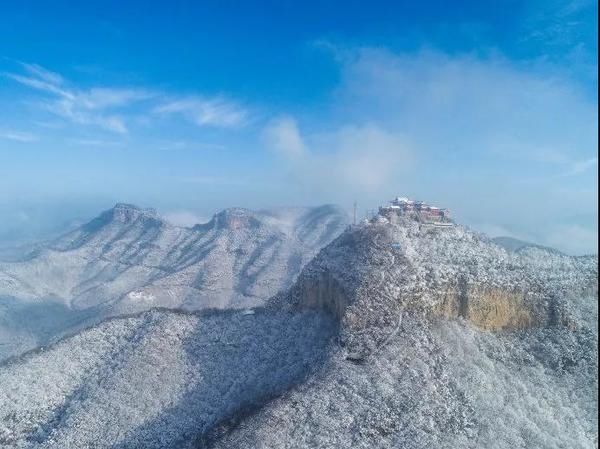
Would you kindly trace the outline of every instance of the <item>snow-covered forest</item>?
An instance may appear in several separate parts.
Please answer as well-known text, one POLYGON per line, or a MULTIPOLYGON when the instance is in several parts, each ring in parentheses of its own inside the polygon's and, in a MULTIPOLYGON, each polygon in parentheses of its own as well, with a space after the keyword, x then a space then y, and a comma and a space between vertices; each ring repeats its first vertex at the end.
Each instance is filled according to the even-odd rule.
POLYGON ((511 252, 484 236, 459 225, 435 230, 410 220, 394 223, 377 222, 350 227, 308 263, 291 289, 273 296, 263 307, 242 310, 191 312, 162 309, 107 321, 0 365, 0 446, 14 448, 145 447, 284 448, 464 448, 487 447, 594 448, 597 438, 597 256, 573 257, 542 248, 524 247, 511 252))

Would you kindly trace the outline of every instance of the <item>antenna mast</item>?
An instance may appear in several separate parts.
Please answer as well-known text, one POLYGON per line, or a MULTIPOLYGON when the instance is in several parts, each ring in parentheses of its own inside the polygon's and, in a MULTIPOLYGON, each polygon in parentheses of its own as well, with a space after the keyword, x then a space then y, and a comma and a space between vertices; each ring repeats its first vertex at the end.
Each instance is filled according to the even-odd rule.
POLYGON ((356 218, 357 206, 357 202, 358 201, 354 200, 353 207, 353 224, 356 225, 356 218))

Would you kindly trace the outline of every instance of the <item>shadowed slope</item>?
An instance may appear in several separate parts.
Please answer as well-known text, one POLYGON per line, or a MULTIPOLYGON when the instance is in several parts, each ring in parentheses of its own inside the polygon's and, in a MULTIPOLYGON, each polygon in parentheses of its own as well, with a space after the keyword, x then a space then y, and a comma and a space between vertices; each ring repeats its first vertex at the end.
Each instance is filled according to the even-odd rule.
POLYGON ((60 342, 45 351, 33 353, 0 368, 0 447, 48 447, 61 448, 102 447, 188 447, 218 423, 242 408, 255 406, 284 391, 318 366, 333 327, 330 319, 315 313, 268 313, 258 310, 250 316, 241 312, 216 312, 193 314, 151 310, 136 317, 113 319, 60 342))

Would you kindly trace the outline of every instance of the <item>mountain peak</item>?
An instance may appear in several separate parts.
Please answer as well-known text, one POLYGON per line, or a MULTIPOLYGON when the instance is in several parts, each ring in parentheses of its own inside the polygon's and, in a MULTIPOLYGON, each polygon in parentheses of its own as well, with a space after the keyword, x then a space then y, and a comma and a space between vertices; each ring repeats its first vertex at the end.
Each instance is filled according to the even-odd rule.
POLYGON ((113 223, 130 224, 140 220, 145 223, 150 223, 159 225, 163 223, 160 218, 156 210, 152 208, 141 208, 132 204, 122 203, 117 203, 114 207, 105 211, 82 227, 85 232, 95 232, 107 225, 113 223))
POLYGON ((253 211, 243 208, 235 207, 225 209, 215 214, 212 219, 208 224, 199 226, 207 226, 222 229, 227 229, 232 230, 246 228, 257 228, 262 225, 261 221, 253 211))
POLYGON ((125 223, 136 221, 141 218, 144 219, 148 219, 159 220, 159 216, 156 210, 152 208, 141 208, 132 204, 124 203, 117 203, 112 209, 107 212, 112 221, 117 221, 125 223))

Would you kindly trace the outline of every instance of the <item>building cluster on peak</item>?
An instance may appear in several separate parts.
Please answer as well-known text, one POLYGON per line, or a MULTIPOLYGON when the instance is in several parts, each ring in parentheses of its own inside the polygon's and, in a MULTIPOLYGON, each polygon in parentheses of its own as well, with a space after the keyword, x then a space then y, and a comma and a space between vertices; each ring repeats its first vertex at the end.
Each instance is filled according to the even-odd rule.
POLYGON ((378 215, 370 219, 373 221, 385 219, 391 221, 397 221, 398 218, 409 218, 429 225, 438 226, 452 226, 452 220, 448 209, 430 205, 423 201, 413 200, 406 197, 397 197, 390 201, 388 205, 380 206, 378 211, 378 215))

